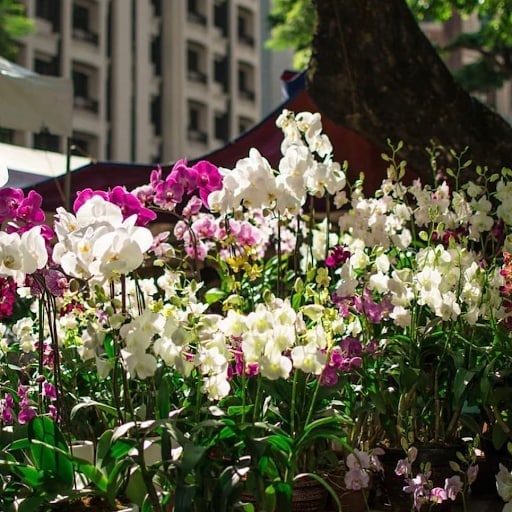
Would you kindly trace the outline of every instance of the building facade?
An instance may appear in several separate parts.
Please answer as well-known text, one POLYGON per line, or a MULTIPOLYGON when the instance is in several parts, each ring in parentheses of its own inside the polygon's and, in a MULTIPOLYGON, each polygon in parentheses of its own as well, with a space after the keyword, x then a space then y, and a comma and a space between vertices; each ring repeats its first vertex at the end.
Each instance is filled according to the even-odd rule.
MULTIPOLYGON (((21 42, 18 64, 42 74, 61 76, 72 79, 74 87, 73 142, 78 152, 100 160, 131 162, 171 162, 181 158, 193 158, 215 150, 260 120, 262 104, 261 92, 262 14, 259 0, 24 0, 27 15, 36 20, 36 31, 21 42)), ((47 133, 34 134, 15 132, 11 143, 65 152, 66 141, 47 133)))

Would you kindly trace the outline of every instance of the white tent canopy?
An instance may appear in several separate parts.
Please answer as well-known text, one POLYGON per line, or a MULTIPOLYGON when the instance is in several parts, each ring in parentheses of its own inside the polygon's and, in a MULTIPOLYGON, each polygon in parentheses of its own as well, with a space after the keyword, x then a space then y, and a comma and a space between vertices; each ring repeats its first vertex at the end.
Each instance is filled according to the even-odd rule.
POLYGON ((48 130, 53 135, 72 136, 73 91, 73 85, 71 80, 50 76, 40 75, 8 61, 0 57, 0 127, 37 132, 48 130))
MULTIPOLYGON (((32 149, 18 146, 0 143, 0 162, 6 166, 8 170, 8 180, 5 186, 17 188, 25 188, 36 184, 51 178, 56 178, 65 174, 67 169, 67 156, 63 154, 48 151, 32 149)), ((82 167, 91 163, 89 158, 77 156, 70 156, 70 171, 82 167)))

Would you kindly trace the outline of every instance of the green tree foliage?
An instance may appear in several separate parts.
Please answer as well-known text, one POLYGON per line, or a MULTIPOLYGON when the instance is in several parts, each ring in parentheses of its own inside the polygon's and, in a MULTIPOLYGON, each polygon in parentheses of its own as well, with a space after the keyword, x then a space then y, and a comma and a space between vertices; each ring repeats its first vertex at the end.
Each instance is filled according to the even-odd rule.
POLYGON ((419 20, 430 19, 446 21, 456 14, 465 18, 475 14, 480 22, 477 30, 473 32, 463 32, 457 35, 442 51, 453 51, 459 49, 467 49, 475 51, 478 57, 476 61, 461 68, 456 74, 461 83, 470 91, 487 91, 501 86, 503 81, 512 77, 512 2, 508 0, 408 0, 409 5, 419 20))
POLYGON ((22 37, 32 32, 34 28, 34 24, 33 20, 29 19, 25 16, 25 9, 19 0, 0 0, 0 56, 13 61, 16 56, 18 46, 16 42, 17 38, 22 37))
MULTIPOLYGON (((405 0, 419 21, 448 21, 453 15, 458 15, 465 19, 470 16, 476 16, 480 22, 477 30, 473 32, 465 32, 458 35, 443 48, 438 48, 441 53, 462 49, 472 49, 477 55, 476 61, 463 67, 456 72, 457 79, 471 92, 486 91, 500 87, 504 80, 512 78, 512 0, 405 0)), ((293 48, 297 53, 293 64, 299 69, 304 69, 308 64, 314 24, 314 8, 312 0, 274 0, 269 22, 272 28, 271 37, 267 45, 271 49, 293 48)))
POLYGON ((273 5, 269 17, 269 21, 271 28, 271 37, 267 43, 267 47, 274 50, 283 50, 291 47, 295 52, 293 65, 298 69, 306 69, 310 55, 310 48, 313 32, 315 14, 315 10, 311 0, 273 0, 273 5))

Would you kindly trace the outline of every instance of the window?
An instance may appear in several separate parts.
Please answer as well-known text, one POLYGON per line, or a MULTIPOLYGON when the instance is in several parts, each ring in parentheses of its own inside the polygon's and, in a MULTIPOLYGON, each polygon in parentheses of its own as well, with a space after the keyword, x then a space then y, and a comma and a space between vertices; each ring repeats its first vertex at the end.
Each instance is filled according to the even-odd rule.
POLYGON ((91 95, 94 71, 93 69, 88 69, 84 66, 74 68, 72 74, 74 93, 74 105, 77 109, 88 110, 94 112, 98 112, 98 101, 91 95))
POLYGON ((240 63, 238 70, 238 89, 240 98, 245 100, 254 101, 255 97, 254 88, 254 70, 252 66, 248 64, 244 63, 240 63))
POLYGON ((53 15, 55 11, 55 8, 59 2, 56 0, 36 0, 36 17, 50 21, 54 20, 53 19, 53 15))
POLYGON ((153 15, 156 17, 161 17, 162 15, 162 0, 151 0, 151 3, 153 7, 153 15))
POLYGON ((89 78, 88 74, 80 71, 74 70, 73 73, 73 79, 74 93, 75 97, 80 97, 87 98, 89 95, 89 78))
POLYGON ((60 0, 36 0, 35 11, 36 9, 36 17, 43 19, 47 21, 51 22, 53 31, 55 32, 58 31, 60 24, 61 2, 60 0))
POLYGON ((254 36, 254 17, 253 13, 246 9, 239 8, 238 12, 237 21, 237 33, 239 42, 248 45, 252 47, 255 43, 254 36))
POLYGON ((198 102, 190 101, 188 107, 188 120, 187 135, 189 140, 206 144, 208 140, 208 137, 206 131, 206 107, 202 104, 198 102))
POLYGON ((155 74, 158 76, 161 76, 162 69, 161 46, 161 37, 162 36, 158 35, 152 39, 151 44, 151 61, 154 67, 155 74))
POLYGON ((14 140, 14 129, 0 128, 0 142, 5 143, 11 144, 14 140))
POLYGON ((75 4, 73 7, 73 29, 80 29, 85 31, 89 31, 90 24, 89 19, 89 9, 83 5, 79 5, 75 4))
POLYGON ((151 102, 151 123, 153 124, 156 136, 162 136, 162 118, 161 97, 160 95, 153 98, 151 102))
POLYGON ((79 4, 73 4, 73 37, 77 39, 97 45, 98 43, 98 36, 91 28, 92 5, 90 6, 79 4))
POLYGON ((59 137, 50 133, 45 131, 33 135, 33 147, 36 149, 58 152, 60 148, 59 147, 59 137))
POLYGON ((222 33, 223 37, 227 37, 228 33, 228 21, 229 17, 228 15, 227 0, 216 0, 214 7, 214 24, 222 33))
POLYGON ((228 117, 227 113, 221 113, 217 112, 215 115, 214 126, 215 138, 224 142, 228 142, 229 138, 229 128, 228 117))
POLYGON ((73 132, 72 139, 72 154, 80 156, 86 156, 92 158, 94 158, 97 153, 97 137, 88 133, 82 132, 73 132))
POLYGON ((59 76, 59 62, 57 57, 53 57, 44 55, 36 55, 34 59, 34 66, 33 68, 35 72, 44 75, 48 75, 59 76))
POLYGON ((207 24, 206 9, 205 0, 187 0, 187 17, 188 21, 196 24, 205 25, 207 24))
POLYGON ((216 56, 214 60, 214 80, 221 85, 224 92, 228 92, 228 70, 227 61, 225 57, 220 56, 216 56))
POLYGON ((205 71, 206 65, 206 51, 203 46, 193 43, 189 43, 187 47, 187 75, 189 80, 196 82, 207 83, 207 76, 205 71))

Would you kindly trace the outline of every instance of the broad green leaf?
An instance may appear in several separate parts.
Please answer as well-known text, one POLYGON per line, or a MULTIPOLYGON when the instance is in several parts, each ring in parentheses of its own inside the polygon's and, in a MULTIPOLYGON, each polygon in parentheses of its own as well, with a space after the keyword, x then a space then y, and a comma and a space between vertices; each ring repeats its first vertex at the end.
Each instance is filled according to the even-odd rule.
POLYGON ((185 475, 191 472, 195 468, 197 464, 205 454, 208 448, 204 446, 198 446, 188 443, 183 447, 182 460, 182 470, 185 475))
POLYGON ((0 461, 0 465, 5 465, 11 469, 12 473, 19 475, 26 484, 34 489, 41 488, 44 482, 45 478, 45 472, 37 469, 31 466, 25 464, 21 464, 17 462, 14 463, 10 461, 0 461))
POLYGON ((44 416, 35 416, 28 425, 28 437, 31 442, 30 451, 34 460, 34 464, 36 468, 55 475, 65 487, 71 487, 73 484, 73 467, 71 461, 64 455, 51 448, 53 447, 58 448, 63 451, 69 453, 69 450, 66 442, 56 423, 49 418, 44 416), (41 441, 41 444, 36 442, 33 441, 41 441))
POLYGON ((473 378, 476 372, 473 370, 467 370, 463 368, 458 368, 454 378, 453 391, 454 392, 453 399, 453 403, 456 407, 460 403, 465 392, 469 384, 473 378))
POLYGON ((168 418, 170 411, 170 399, 171 393, 168 379, 163 378, 158 388, 157 396, 158 412, 160 418, 168 418))
POLYGON ((86 400, 75 405, 71 411, 70 418, 73 419, 77 412, 81 409, 89 407, 95 407, 105 412, 114 417, 117 416, 117 410, 113 407, 104 403, 99 402, 92 400, 86 400))
POLYGON ((111 334, 107 333, 104 340, 104 346, 105 352, 109 359, 114 359, 116 354, 115 353, 115 347, 114 340, 111 334))
POLYGON ((39 496, 30 496, 25 498, 21 500, 17 503, 17 509, 16 507, 17 512, 33 512, 40 509, 43 504, 48 501, 47 497, 41 495, 39 496))
POLYGON ((207 304, 212 304, 220 301, 226 298, 227 294, 226 292, 218 288, 213 288, 208 290, 205 294, 205 299, 207 304))
POLYGON ((291 438, 280 435, 271 435, 266 438, 267 442, 277 449, 282 451, 288 454, 291 452, 293 445, 293 441, 291 438))

